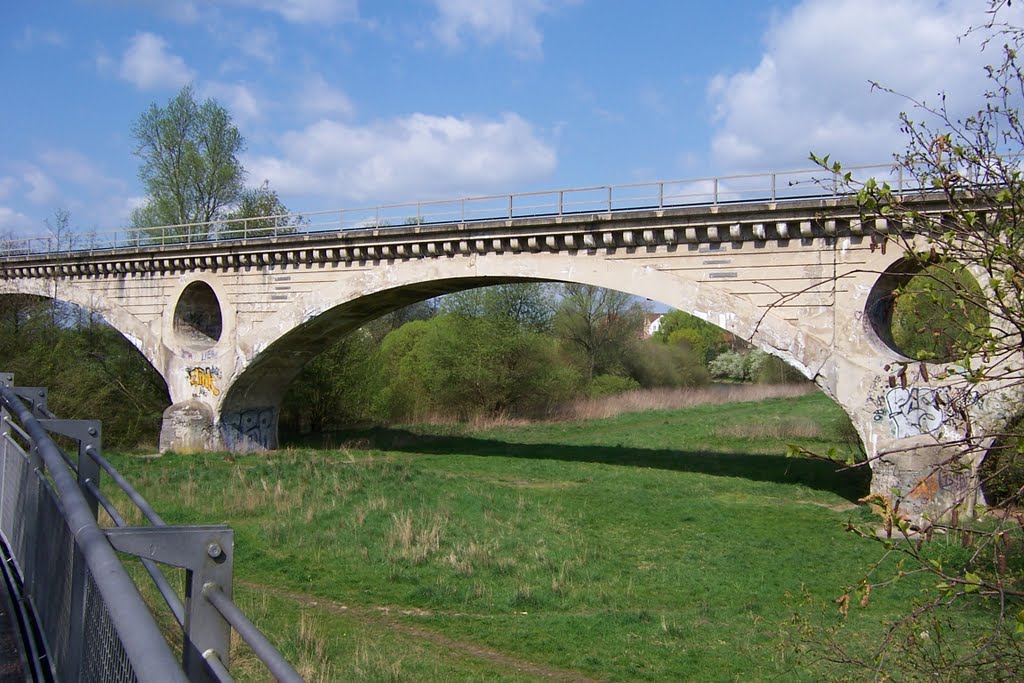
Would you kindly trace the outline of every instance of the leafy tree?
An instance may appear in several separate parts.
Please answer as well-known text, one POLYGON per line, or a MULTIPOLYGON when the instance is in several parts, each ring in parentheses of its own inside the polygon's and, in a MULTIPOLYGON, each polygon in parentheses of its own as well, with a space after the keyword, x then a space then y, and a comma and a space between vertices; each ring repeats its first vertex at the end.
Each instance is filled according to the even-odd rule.
MULTIPOLYGON (((983 32, 985 50, 999 53, 985 71, 988 89, 975 114, 961 119, 947 112, 944 98, 935 106, 909 99, 910 111, 900 116, 909 144, 895 160, 905 179, 945 201, 942 218, 919 213, 885 183, 872 179, 862 182, 829 158, 812 156, 847 190, 856 194, 864 219, 885 218, 892 227, 886 247, 900 249, 913 276, 896 295, 896 305, 907 299, 907 311, 895 315, 893 336, 904 334, 903 344, 914 356, 949 359, 938 372, 954 393, 1006 405, 1008 418, 1024 387, 1024 364, 1021 339, 1024 334, 1024 156, 1024 124, 1020 110, 1024 71, 1019 55, 1024 42, 1024 28, 1008 23, 1010 0, 988 0, 988 21, 967 32, 983 32), (962 277, 967 271, 982 275, 982 287, 962 277), (999 399, 989 393, 994 386, 1002 393, 999 399)), ((977 518, 955 507, 948 518, 932 520, 924 536, 949 540, 929 543, 909 537, 909 524, 899 516, 899 499, 875 498, 883 523, 898 540, 876 539, 873 528, 850 528, 882 545, 883 558, 837 601, 844 614, 859 596, 862 607, 869 604, 872 589, 925 574, 928 587, 900 617, 889 622, 883 639, 868 653, 854 647, 841 630, 807 634, 816 647, 811 660, 838 662, 851 668, 856 680, 1017 681, 1024 668, 1024 544, 1017 507, 1024 492, 1022 422, 1010 420, 996 433, 975 423, 971 410, 960 410, 965 427, 951 457, 936 468, 935 477, 965 472, 965 464, 984 456, 992 436, 996 437, 991 466, 980 469, 995 509, 977 518)), ((892 366, 893 380, 920 364, 907 362, 892 366)), ((970 514, 969 489, 956 503, 970 514)))
POLYGON ((524 416, 544 414, 553 405, 570 397, 579 385, 578 375, 561 361, 555 340, 545 335, 522 328, 506 320, 447 314, 424 321, 414 321, 389 334, 382 344, 375 364, 386 373, 379 417, 395 420, 414 420, 443 415, 461 419, 506 414, 524 416))
POLYGON ((138 175, 148 193, 147 202, 132 213, 131 223, 146 239, 203 240, 209 238, 209 225, 184 225, 208 223, 221 218, 227 207, 237 203, 242 196, 244 171, 238 157, 244 148, 244 139, 232 121, 229 112, 212 99, 198 103, 190 85, 185 87, 163 107, 153 104, 140 116, 130 132, 136 142, 135 154, 142 160, 138 175), (155 226, 179 226, 156 231, 146 229, 155 226))
POLYGON ((4 359, 4 370, 13 373, 18 384, 25 386, 47 386, 50 390, 50 408, 60 417, 68 419, 100 419, 103 424, 103 444, 107 447, 134 447, 143 443, 154 444, 160 427, 162 412, 170 402, 163 380, 137 349, 112 328, 96 318, 67 305, 56 306, 52 300, 22 295, 0 295, 0 354, 4 359))
POLYGON ((562 288, 562 296, 552 324, 554 332, 580 359, 585 377, 589 380, 600 374, 622 374, 625 355, 631 342, 639 337, 642 330, 645 310, 632 296, 622 292, 581 284, 565 284, 562 288))
POLYGON ((294 234, 303 223, 303 216, 291 215, 275 190, 269 187, 269 181, 265 181, 261 186, 254 188, 247 188, 242 191, 236 207, 227 214, 218 236, 223 239, 235 239, 294 234))
POLYGON ((545 331, 549 329, 553 312, 552 299, 549 286, 541 283, 509 283, 466 290, 448 295, 441 300, 440 309, 442 313, 453 313, 466 316, 506 320, 533 331, 545 331))
POLYGON ((428 320, 437 314, 439 310, 438 299, 429 299, 405 306, 384 315, 369 323, 362 328, 368 333, 375 343, 380 344, 388 334, 413 321, 428 320))
POLYGON ((374 361, 377 345, 366 330, 358 330, 341 338, 307 365, 289 387, 282 402, 280 422, 282 430, 294 432, 319 432, 344 425, 366 421, 373 418, 371 405, 379 386, 379 378, 374 361))
POLYGON ((708 383, 709 375, 703 359, 689 345, 665 344, 649 339, 638 339, 632 341, 623 359, 624 367, 630 378, 643 388, 701 386, 708 383))
POLYGON ((694 351, 704 364, 709 363, 712 358, 728 349, 732 335, 711 323, 683 311, 675 310, 662 316, 660 328, 653 336, 655 340, 665 344, 675 345, 684 344, 694 351))
POLYGON ((905 355, 921 360, 950 361, 980 348, 981 341, 975 331, 987 327, 989 323, 988 311, 977 302, 985 296, 976 280, 962 264, 946 260, 940 263, 926 263, 921 272, 910 277, 896 292, 892 307, 891 331, 894 343, 905 355))

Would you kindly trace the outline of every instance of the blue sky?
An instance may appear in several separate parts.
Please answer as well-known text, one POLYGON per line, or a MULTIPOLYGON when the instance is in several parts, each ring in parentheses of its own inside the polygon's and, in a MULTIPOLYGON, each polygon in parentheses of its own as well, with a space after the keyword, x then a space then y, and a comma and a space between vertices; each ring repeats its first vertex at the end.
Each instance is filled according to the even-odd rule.
POLYGON ((64 207, 80 229, 116 229, 143 199, 129 130, 149 103, 165 104, 185 83, 228 108, 248 142, 243 159, 251 186, 267 180, 293 212, 437 198, 801 168, 811 149, 853 163, 886 162, 902 145, 897 116, 908 102, 870 90, 870 79, 932 103, 943 90, 954 113, 977 107, 984 84, 982 66, 998 56, 980 51, 976 39, 956 40, 969 26, 984 21, 984 0, 633 0, 51 0, 30 3, 10 0, 0 5, 0 85, 6 96, 0 114, 0 234, 45 233, 44 219, 64 207))

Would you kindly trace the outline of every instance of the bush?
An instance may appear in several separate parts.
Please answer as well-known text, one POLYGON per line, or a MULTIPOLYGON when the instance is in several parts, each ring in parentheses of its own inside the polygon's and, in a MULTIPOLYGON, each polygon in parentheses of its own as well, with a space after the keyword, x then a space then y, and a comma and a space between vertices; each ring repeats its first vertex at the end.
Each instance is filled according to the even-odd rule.
MULTIPOLYGON (((1024 500, 1022 493, 1024 486, 1024 438, 1017 436, 1010 436, 996 442, 988 452, 980 465, 979 475, 986 502, 994 506, 1020 505, 1024 500)), ((1012 434, 1019 434, 1024 423, 1019 421, 1008 431, 1012 434)))
MULTIPOLYGON (((763 356, 756 365, 752 363, 750 380, 759 384, 783 384, 804 382, 808 379, 795 368, 776 356, 760 352, 763 356)), ((754 351, 749 355, 753 356, 754 351)))
POLYGON ((408 324, 389 334, 383 342, 375 364, 384 369, 383 388, 378 405, 378 418, 395 420, 413 420, 439 415, 464 419, 486 415, 508 414, 523 416, 542 414, 555 404, 573 397, 581 383, 578 371, 561 362, 556 341, 548 336, 522 328, 513 321, 451 314, 408 324))
POLYGON ((641 385, 633 378, 607 374, 595 377, 590 384, 587 393, 590 398, 597 398, 624 393, 640 389, 641 385))
POLYGON ((709 382, 709 376, 702 357, 686 345, 665 344, 650 340, 637 340, 631 347, 625 358, 625 372, 643 388, 665 387, 702 386, 709 382))
POLYGON ((731 351, 727 351, 714 358, 708 365, 708 370, 711 376, 716 379, 727 379, 735 381, 746 381, 748 378, 748 369, 747 354, 742 354, 731 351))

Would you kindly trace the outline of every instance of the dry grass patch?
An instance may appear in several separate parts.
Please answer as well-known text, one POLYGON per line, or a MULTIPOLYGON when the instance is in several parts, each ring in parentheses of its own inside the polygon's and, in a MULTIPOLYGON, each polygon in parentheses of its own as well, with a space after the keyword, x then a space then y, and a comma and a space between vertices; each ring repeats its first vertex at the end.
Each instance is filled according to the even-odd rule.
POLYGON ((808 417, 792 416, 776 420, 764 421, 735 423, 718 427, 715 431, 716 436, 727 438, 764 439, 782 440, 789 439, 825 439, 832 435, 818 422, 808 417))
POLYGON ((422 565, 435 553, 439 551, 442 537, 448 521, 447 515, 435 514, 428 519, 422 519, 418 524, 409 511, 406 510, 392 514, 392 526, 388 536, 388 544, 395 556, 416 565, 422 565))
POLYGON ((756 401, 778 398, 794 398, 817 392, 818 388, 809 383, 775 385, 717 385, 705 388, 649 389, 590 399, 579 399, 563 405, 557 412, 556 419, 578 421, 609 418, 628 413, 667 410, 675 410, 697 406, 756 401))

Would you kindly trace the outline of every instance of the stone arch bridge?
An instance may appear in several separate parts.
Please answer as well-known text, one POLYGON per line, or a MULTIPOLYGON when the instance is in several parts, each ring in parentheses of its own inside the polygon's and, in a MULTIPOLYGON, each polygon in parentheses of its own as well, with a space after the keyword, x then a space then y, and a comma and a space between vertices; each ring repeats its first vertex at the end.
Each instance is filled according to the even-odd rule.
MULTIPOLYGON (((935 392, 947 391, 926 371, 913 371, 893 387, 891 369, 906 358, 893 348, 886 328, 887 296, 898 277, 901 253, 885 246, 889 226, 881 219, 864 221, 851 198, 823 197, 667 206, 614 210, 609 189, 607 208, 566 212, 559 192, 557 208, 546 215, 517 215, 511 206, 502 218, 424 223, 420 210, 407 225, 308 230, 265 237, 221 232, 215 241, 195 241, 185 232, 146 235, 145 244, 74 250, 10 249, 0 260, 0 293, 26 293, 70 302, 102 316, 137 347, 166 381, 173 404, 165 414, 160 448, 181 450, 275 448, 280 397, 302 367, 336 338, 389 311, 420 300, 476 286, 523 281, 575 282, 616 289, 695 314, 779 357, 800 370, 849 414, 872 459, 872 491, 888 494, 894 487, 908 496, 903 508, 914 517, 942 510, 974 488, 976 468, 938 474, 934 466, 945 457, 943 442, 959 436, 956 412, 940 406, 956 404, 991 421, 1005 416, 998 400, 975 403, 969 395, 934 401, 935 392)), ((917 209, 941 214, 943 203, 920 199, 917 209)))

